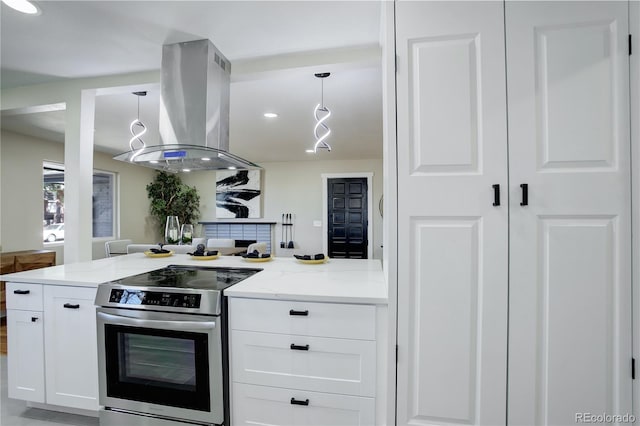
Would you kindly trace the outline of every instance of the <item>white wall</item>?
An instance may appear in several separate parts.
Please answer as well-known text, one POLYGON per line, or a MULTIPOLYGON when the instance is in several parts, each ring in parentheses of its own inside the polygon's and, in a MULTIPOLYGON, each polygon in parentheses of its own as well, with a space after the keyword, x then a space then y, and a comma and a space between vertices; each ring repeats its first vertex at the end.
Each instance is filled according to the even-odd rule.
MULTIPOLYGON (((378 202, 382 194, 382 160, 359 160, 355 161, 318 161, 262 163, 263 217, 279 222, 275 230, 276 256, 289 256, 295 253, 322 253, 322 228, 313 226, 313 220, 322 220, 322 173, 373 172, 373 230, 374 258, 382 258, 382 219, 378 211, 378 202), (281 213, 294 213, 295 229, 295 250, 279 249, 281 236, 281 213)), ((41 231, 42 223, 42 164, 45 160, 64 163, 64 144, 3 131, 1 135, 0 159, 0 244, 4 252, 44 248, 56 250, 58 265, 64 262, 63 244, 43 244, 41 231)), ((138 243, 155 242, 159 237, 150 220, 146 185, 151 182, 155 174, 153 170, 112 160, 110 155, 95 152, 93 168, 118 173, 120 201, 120 238, 129 238, 138 243)), ((197 187, 201 197, 201 220, 215 220, 215 172, 196 172, 180 175, 185 183, 197 187)), ((93 241, 93 259, 104 257, 104 241, 93 241)))
MULTIPOLYGON (((382 159, 373 160, 314 161, 259 163, 263 167, 262 176, 262 186, 263 218, 278 222, 275 232, 276 256, 290 256, 294 254, 313 254, 322 252, 322 228, 313 226, 313 220, 326 220, 322 216, 322 173, 331 173, 373 172, 373 248, 374 258, 382 258, 382 219, 378 210, 378 203, 382 194, 382 159), (280 249, 279 244, 281 240, 281 213, 294 213, 295 233, 294 237, 295 249, 280 249)), ((182 175, 183 182, 198 189, 201 199, 201 221, 215 220, 215 171, 209 172, 197 172, 182 175)))
MULTIPOLYGON (((43 140, 2 130, 0 150, 0 244, 4 252, 44 248, 56 250, 58 265, 64 262, 63 244, 48 244, 45 248, 42 238, 42 165, 45 160, 64 163, 64 144, 43 140)), ((121 210, 120 235, 124 238, 130 238, 137 242, 155 241, 156 235, 148 220, 149 204, 146 193, 146 186, 153 178, 155 171, 112 160, 111 156, 103 153, 94 153, 94 168, 117 173, 119 177, 121 210)), ((104 257, 104 241, 95 240, 93 244, 93 259, 104 257)))

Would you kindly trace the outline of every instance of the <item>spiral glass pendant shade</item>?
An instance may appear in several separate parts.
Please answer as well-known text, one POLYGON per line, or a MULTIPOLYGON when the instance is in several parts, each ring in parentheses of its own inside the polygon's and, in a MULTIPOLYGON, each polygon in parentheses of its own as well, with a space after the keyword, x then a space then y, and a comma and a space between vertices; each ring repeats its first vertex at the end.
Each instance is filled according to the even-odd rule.
POLYGON ((331 134, 331 130, 324 122, 331 116, 331 112, 327 107, 321 106, 319 103, 314 110, 314 116, 316 120, 316 123, 314 127, 314 135, 316 139, 316 142, 314 146, 314 152, 317 152, 318 149, 326 149, 331 152, 331 148, 329 144, 324 141, 331 134))
POLYGON ((131 161, 145 148, 146 144, 141 137, 147 132, 146 126, 140 121, 139 116, 139 112, 140 96, 146 96, 147 92, 133 92, 134 95, 138 96, 138 111, 137 118, 133 120, 130 124, 129 129, 132 136, 129 141, 129 145, 132 152, 137 150, 137 153, 132 156, 131 161), (139 147, 134 147, 134 144, 137 140, 139 143, 139 147), (134 129, 138 126, 138 132, 134 129))
POLYGON ((314 110, 314 115, 316 122, 314 129, 314 134, 316 141, 312 152, 317 153, 318 149, 325 149, 330 152, 332 147, 325 141, 331 133, 331 130, 325 122, 331 116, 331 112, 323 103, 323 79, 329 76, 331 73, 316 73, 314 77, 320 78, 322 83, 321 88, 321 103, 317 104, 314 110))
POLYGON ((136 140, 139 141, 141 146, 138 148, 145 148, 145 143, 141 138, 147 131, 146 126, 138 119, 136 119, 131 122, 130 126, 130 130, 132 137, 129 142, 129 147, 130 145, 131 150, 135 150, 134 143, 136 140), (141 130, 138 134, 134 129, 135 126, 141 127, 141 130))

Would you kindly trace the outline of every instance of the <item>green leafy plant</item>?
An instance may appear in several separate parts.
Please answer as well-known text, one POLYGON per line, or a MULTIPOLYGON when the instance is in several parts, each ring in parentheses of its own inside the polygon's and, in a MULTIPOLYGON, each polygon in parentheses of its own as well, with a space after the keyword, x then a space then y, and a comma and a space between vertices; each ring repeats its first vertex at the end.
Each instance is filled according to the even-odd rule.
POLYGON ((167 216, 178 216, 180 224, 193 224, 200 217, 200 197, 195 187, 191 187, 183 183, 178 175, 164 172, 158 172, 153 182, 146 186, 148 197, 151 201, 150 208, 150 213, 158 228, 159 235, 164 235, 164 229, 167 216))

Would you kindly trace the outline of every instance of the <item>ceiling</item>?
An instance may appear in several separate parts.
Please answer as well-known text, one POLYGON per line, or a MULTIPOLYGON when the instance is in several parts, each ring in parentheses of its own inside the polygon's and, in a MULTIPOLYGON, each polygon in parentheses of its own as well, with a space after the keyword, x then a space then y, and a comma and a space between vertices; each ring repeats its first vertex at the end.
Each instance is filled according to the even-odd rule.
MULTIPOLYGON (((340 159, 382 158, 382 115, 380 37, 381 1, 238 1, 36 1, 42 12, 39 16, 22 15, 2 4, 0 16, 1 89, 87 77, 125 74, 160 69, 162 44, 209 38, 232 63, 230 119, 230 151, 253 162, 340 159), (324 82, 324 103, 333 113, 329 120, 331 153, 308 154, 304 151, 313 145, 314 108, 321 95, 321 83, 313 74, 318 72, 332 72, 324 82), (267 111, 279 113, 279 118, 269 119, 262 116, 267 111)), ((97 96, 94 143, 97 150, 113 154, 128 150, 129 124, 137 115, 137 97, 128 92, 97 96)), ((64 110, 15 115, 3 110, 2 129, 57 141, 64 141, 64 110)), ((148 95, 140 98, 140 118, 150 130, 144 139, 148 146, 159 143, 157 128, 159 97, 159 85, 147 87, 148 95)))

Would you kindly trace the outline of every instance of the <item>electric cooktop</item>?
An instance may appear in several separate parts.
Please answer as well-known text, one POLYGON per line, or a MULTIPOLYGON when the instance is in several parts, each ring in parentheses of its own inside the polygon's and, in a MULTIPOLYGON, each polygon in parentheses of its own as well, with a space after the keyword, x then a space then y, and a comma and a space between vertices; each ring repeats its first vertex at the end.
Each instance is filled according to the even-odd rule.
POLYGON ((95 304, 99 306, 135 309, 195 313, 207 315, 219 315, 222 307, 223 290, 263 270, 262 269, 250 268, 206 267, 171 265, 167 267, 105 283, 99 285, 96 297, 95 304))
POLYGON ((170 265, 170 266, 145 273, 136 275, 113 281, 111 283, 126 286, 163 287, 183 288, 205 290, 222 290, 253 275, 263 269, 215 267, 203 267, 170 265))

